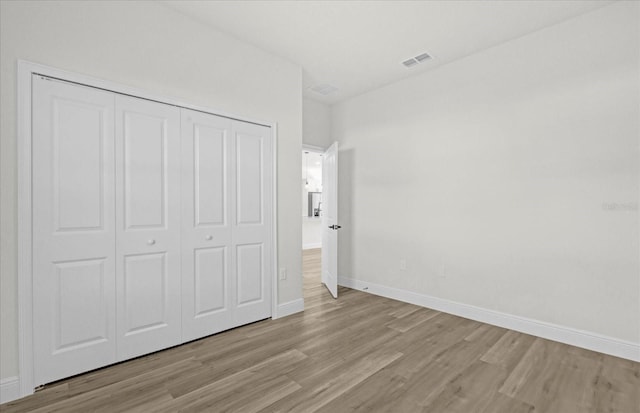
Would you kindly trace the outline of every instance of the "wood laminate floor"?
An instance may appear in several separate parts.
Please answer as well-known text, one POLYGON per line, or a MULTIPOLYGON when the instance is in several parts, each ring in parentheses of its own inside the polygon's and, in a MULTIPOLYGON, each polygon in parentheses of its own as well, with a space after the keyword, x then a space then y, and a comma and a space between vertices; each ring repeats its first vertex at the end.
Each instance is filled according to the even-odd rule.
POLYGON ((308 250, 303 253, 305 312, 281 319, 262 321, 177 347, 49 385, 32 396, 0 406, 2 412, 216 412, 339 412, 362 411, 387 412, 503 412, 508 413, 531 412, 615 412, 640 413, 640 364, 353 290, 340 287, 338 300, 332 299, 319 280, 320 250, 308 250))

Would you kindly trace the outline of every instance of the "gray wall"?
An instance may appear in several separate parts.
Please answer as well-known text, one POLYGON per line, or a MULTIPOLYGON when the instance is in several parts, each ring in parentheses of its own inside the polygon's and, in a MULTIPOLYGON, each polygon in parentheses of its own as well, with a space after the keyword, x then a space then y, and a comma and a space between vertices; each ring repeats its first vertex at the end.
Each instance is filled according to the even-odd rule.
POLYGON ((333 141, 331 137, 331 111, 330 106, 313 100, 308 98, 303 98, 303 135, 302 139, 304 144, 320 147, 325 149, 329 147, 333 141))
POLYGON ((618 2, 603 8, 333 106, 332 135, 340 142, 340 276, 369 282, 563 326, 639 344, 640 308, 639 222, 638 212, 640 112, 638 2, 618 2), (401 259, 406 260, 407 270, 399 270, 401 259))

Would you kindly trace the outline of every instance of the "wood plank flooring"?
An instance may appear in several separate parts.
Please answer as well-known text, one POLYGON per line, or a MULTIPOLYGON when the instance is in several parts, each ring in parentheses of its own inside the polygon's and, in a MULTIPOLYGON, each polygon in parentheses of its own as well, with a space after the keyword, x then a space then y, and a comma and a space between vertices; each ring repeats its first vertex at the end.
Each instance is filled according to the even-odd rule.
POLYGON ((280 412, 493 412, 517 413, 522 412, 613 412, 640 413, 640 364, 349 289, 339 288, 339 299, 334 300, 320 283, 320 250, 308 250, 303 253, 305 312, 277 320, 266 320, 127 362, 51 384, 29 397, 0 406, 2 412, 280 412))

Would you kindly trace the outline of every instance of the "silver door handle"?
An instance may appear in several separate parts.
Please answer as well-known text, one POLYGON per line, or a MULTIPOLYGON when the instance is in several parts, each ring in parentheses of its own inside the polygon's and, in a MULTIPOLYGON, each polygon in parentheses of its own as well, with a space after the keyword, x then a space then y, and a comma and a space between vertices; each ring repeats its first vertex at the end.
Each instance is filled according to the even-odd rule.
POLYGON ((213 236, 212 235, 208 235, 204 238, 209 241, 213 239, 213 236))
POLYGON ((153 245, 157 242, 153 239, 149 239, 147 242, 148 245, 153 245))

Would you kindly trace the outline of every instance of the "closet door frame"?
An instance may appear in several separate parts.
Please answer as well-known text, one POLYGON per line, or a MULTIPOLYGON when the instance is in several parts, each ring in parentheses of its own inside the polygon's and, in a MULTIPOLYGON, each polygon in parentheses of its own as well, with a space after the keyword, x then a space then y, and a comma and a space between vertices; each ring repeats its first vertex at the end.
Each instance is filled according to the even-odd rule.
POLYGON ((32 76, 38 75, 144 99, 260 125, 271 128, 272 144, 272 223, 270 240, 271 270, 271 319, 277 319, 278 299, 277 199, 277 123, 244 117, 211 108, 189 104, 176 99, 93 77, 19 59, 17 65, 17 175, 18 181, 17 190, 18 206, 17 236, 18 320, 18 357, 20 398, 34 393, 34 387, 40 383, 34 383, 33 310, 32 247, 33 243, 32 224, 32 76))

